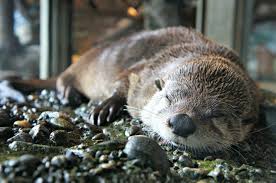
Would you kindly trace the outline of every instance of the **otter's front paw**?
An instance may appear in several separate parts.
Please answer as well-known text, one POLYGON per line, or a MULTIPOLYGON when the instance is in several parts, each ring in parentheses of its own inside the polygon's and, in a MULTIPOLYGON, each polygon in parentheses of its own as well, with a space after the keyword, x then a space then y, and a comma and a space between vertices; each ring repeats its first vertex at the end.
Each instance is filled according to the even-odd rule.
POLYGON ((109 122, 112 122, 118 119, 122 113, 123 112, 124 106, 126 103, 126 99, 117 95, 113 95, 113 96, 109 98, 104 101, 92 111, 91 110, 90 120, 92 124, 97 125, 103 125, 109 122))

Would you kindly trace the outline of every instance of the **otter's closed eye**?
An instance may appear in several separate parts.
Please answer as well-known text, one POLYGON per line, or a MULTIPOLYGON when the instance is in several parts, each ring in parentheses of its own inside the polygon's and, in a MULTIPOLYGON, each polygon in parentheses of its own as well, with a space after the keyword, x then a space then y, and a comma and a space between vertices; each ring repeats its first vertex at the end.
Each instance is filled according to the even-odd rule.
POLYGON ((158 90, 161 91, 164 85, 164 81, 161 79, 156 79, 155 81, 155 85, 158 90))
POLYGON ((212 112, 210 113, 205 115, 204 118, 206 119, 219 118, 223 117, 226 115, 224 113, 218 112, 212 112))

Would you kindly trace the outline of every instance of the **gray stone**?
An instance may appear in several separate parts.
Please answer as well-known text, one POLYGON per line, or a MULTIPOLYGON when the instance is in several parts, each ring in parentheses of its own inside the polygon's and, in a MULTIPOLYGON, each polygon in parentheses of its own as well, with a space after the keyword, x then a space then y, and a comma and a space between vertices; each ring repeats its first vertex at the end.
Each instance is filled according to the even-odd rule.
POLYGON ((71 121, 70 117, 67 114, 60 112, 46 111, 42 113, 41 114, 38 119, 41 121, 45 121, 52 126, 52 127, 57 129, 72 130, 74 129, 74 125, 71 121))
POLYGON ((35 126, 30 130, 29 134, 32 136, 33 142, 43 144, 47 143, 49 139, 49 135, 50 133, 48 129, 43 125, 41 124, 39 124, 35 126))
POLYGON ((32 142, 32 138, 31 135, 27 134, 29 133, 22 132, 17 133, 15 136, 14 136, 8 139, 7 142, 7 143, 11 143, 15 141, 30 142, 32 142))
POLYGON ((129 159, 139 159, 146 164, 154 169, 159 171, 161 174, 165 174, 168 172, 169 168, 169 162, 166 154, 158 144, 153 140, 145 136, 141 135, 136 135, 138 136, 131 136, 128 141, 125 147, 124 151, 127 155, 129 159))
POLYGON ((12 128, 8 127, 0 127, 0 139, 6 140, 14 135, 13 134, 12 128))
POLYGON ((24 152, 41 153, 45 154, 52 153, 59 153, 63 152, 64 149, 61 147, 57 147, 49 146, 45 145, 35 144, 24 142, 19 141, 15 141, 10 144, 9 143, 9 148, 13 151, 20 152, 24 152))
POLYGON ((9 115, 5 110, 1 109, 0 110, 0 127, 12 126, 12 123, 10 119, 9 115))

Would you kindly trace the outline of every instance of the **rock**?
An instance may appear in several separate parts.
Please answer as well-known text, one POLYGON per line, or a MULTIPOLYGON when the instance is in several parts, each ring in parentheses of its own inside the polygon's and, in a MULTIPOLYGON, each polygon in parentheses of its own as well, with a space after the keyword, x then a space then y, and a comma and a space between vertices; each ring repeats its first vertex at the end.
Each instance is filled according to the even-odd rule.
POLYGON ((204 161, 210 161, 214 160, 214 157, 212 156, 206 156, 204 159, 204 161))
POLYGON ((98 126, 86 123, 81 123, 77 125, 80 129, 82 132, 84 134, 88 136, 94 136, 99 133, 102 133, 101 127, 100 129, 98 126))
POLYGON ((31 172, 35 170, 37 166, 41 163, 41 160, 35 156, 30 154, 26 154, 21 156, 20 156, 19 160, 20 164, 21 164, 25 167, 26 167, 27 170, 31 172))
POLYGON ((109 154, 109 158, 108 156, 109 160, 117 160, 118 158, 118 152, 117 151, 113 151, 109 154))
POLYGON ((15 121, 13 124, 14 127, 25 128, 30 128, 33 126, 26 120, 17 120, 19 121, 15 121))
POLYGON ((30 142, 32 142, 32 138, 31 135, 27 134, 29 133, 22 132, 17 133, 15 136, 14 136, 8 139, 7 142, 7 143, 11 143, 15 141, 30 142))
POLYGON ((54 130, 50 135, 50 140, 54 145, 61 146, 70 146, 75 145, 80 143, 80 135, 72 132, 67 132, 64 130, 54 130))
POLYGON ((8 127, 0 127, 0 139, 2 140, 6 140, 11 137, 13 136, 13 132, 12 128, 8 127))
POLYGON ((107 141, 101 142, 97 144, 94 145, 94 149, 97 150, 110 150, 108 151, 118 150, 124 148, 125 144, 125 142, 123 141, 113 140, 109 140, 107 141))
POLYGON ((38 119, 41 121, 45 121, 51 126, 54 128, 59 129, 69 130, 73 130, 74 128, 73 122, 72 124, 70 118, 70 117, 64 113, 58 112, 47 111, 42 113, 41 114, 38 119))
POLYGON ((19 152, 23 153, 22 152, 42 153, 44 154, 51 153, 62 153, 64 149, 61 147, 57 147, 49 146, 45 145, 35 144, 24 142, 19 141, 15 141, 10 144, 9 143, 9 148, 13 151, 19 152))
POLYGON ((182 170, 182 176, 189 177, 192 179, 206 178, 205 177, 207 176, 208 172, 207 170, 200 168, 196 168, 184 167, 182 170))
POLYGON ((74 125, 70 122, 65 119, 61 118, 53 118, 49 121, 51 125, 52 126, 58 129, 72 130, 74 129, 74 125))
POLYGON ((101 155, 99 158, 99 162, 104 162, 108 161, 108 155, 101 155))
POLYGON ((194 166, 194 164, 191 158, 187 156, 183 155, 179 156, 178 160, 179 164, 183 167, 189 167, 193 168, 194 166))
POLYGON ((12 125, 9 114, 4 110, 2 109, 0 109, 0 127, 8 127, 12 126, 12 125))
POLYGON ((135 135, 140 131, 140 128, 139 127, 134 125, 135 126, 132 126, 125 131, 125 134, 127 137, 135 135))
POLYGON ((222 165, 216 165, 216 166, 213 170, 208 173, 208 176, 212 177, 216 180, 220 182, 224 179, 222 178, 224 178, 222 165))
POLYGON ((47 144, 49 140, 49 136, 50 132, 44 125, 40 124, 39 124, 35 126, 34 126, 29 133, 32 137, 34 143, 47 144))
POLYGON ((114 169, 116 166, 116 162, 112 160, 107 163, 103 163, 99 165, 101 166, 98 167, 105 169, 114 169))
POLYGON ((56 155, 58 156, 54 156, 51 161, 51 165, 58 167, 62 167, 66 166, 67 162, 66 157, 63 155, 56 155))
POLYGON ((131 136, 128 141, 125 147, 124 151, 129 159, 139 159, 146 164, 154 169, 159 171, 161 174, 165 174, 168 172, 169 168, 169 162, 166 154, 158 144, 153 140, 145 136, 141 135, 136 135, 138 136, 131 136))
POLYGON ((91 140, 102 140, 106 137, 103 133, 99 133, 97 134, 91 138, 93 139, 91 140))
POLYGON ((50 134, 50 138, 49 138, 51 142, 55 145, 59 146, 63 146, 67 145, 68 141, 68 136, 66 131, 64 130, 56 130, 54 131, 50 134))

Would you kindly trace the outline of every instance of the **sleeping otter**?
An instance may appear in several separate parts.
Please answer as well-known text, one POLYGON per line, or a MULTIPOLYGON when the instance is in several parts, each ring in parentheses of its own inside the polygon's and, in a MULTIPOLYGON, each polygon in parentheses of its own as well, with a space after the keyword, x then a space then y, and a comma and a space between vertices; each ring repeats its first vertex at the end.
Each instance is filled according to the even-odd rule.
MULTIPOLYGON (((72 65, 59 76, 56 81, 57 89, 63 98, 67 99, 73 91, 77 91, 92 100, 103 100, 91 113, 91 123, 98 125, 102 125, 106 123, 115 121, 120 115, 125 105, 132 117, 137 117, 154 132, 167 142, 178 146, 182 146, 203 151, 216 151, 225 149, 232 145, 244 140, 258 121, 259 95, 255 84, 249 77, 242 66, 238 56, 231 50, 208 39, 193 30, 181 27, 176 27, 150 31, 144 31, 112 43, 93 48, 81 57, 78 63, 72 65)), ((21 81, 25 84, 29 82, 21 81)))

